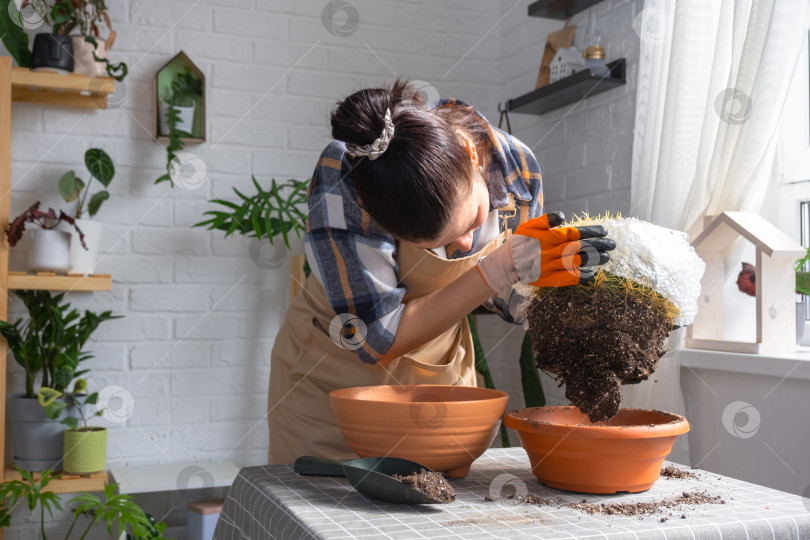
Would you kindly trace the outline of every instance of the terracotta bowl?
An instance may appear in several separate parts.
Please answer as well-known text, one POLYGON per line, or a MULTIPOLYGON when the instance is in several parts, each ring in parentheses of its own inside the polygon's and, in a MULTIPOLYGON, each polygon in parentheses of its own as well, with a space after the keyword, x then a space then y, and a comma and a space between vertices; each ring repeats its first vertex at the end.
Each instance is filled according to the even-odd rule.
POLYGON ((676 436, 689 431, 689 423, 681 416, 665 412, 639 409, 623 409, 609 422, 591 423, 578 408, 570 406, 519 409, 508 413, 504 420, 506 426, 517 431, 523 448, 527 451, 533 472, 539 481, 551 487, 571 491, 590 493, 640 492, 650 488, 658 478, 663 461, 670 451, 676 436))
POLYGON ((499 430, 499 422, 507 408, 508 394, 500 391, 483 388, 454 386, 414 385, 348 387, 330 392, 330 401, 339 427, 348 445, 361 457, 391 456, 412 460, 451 477, 460 478, 468 474, 471 465, 489 446, 499 430))

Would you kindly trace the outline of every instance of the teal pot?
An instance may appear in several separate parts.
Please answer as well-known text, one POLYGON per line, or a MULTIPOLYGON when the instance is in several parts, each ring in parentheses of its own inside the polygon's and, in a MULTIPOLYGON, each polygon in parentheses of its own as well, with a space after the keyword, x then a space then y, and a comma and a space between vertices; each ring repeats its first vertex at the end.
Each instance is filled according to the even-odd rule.
POLYGON ((106 466, 107 432, 106 428, 93 427, 86 430, 76 430, 68 429, 64 431, 64 451, 63 470, 68 473, 77 474, 87 474, 105 470, 106 466))
POLYGON ((70 405, 65 408, 58 419, 54 420, 48 419, 42 407, 36 398, 28 398, 23 394, 12 394, 7 397, 7 407, 12 439, 13 451, 13 463, 19 467, 29 471, 60 470, 63 453, 63 433, 66 427, 59 422, 67 416, 77 416, 78 412, 70 405))

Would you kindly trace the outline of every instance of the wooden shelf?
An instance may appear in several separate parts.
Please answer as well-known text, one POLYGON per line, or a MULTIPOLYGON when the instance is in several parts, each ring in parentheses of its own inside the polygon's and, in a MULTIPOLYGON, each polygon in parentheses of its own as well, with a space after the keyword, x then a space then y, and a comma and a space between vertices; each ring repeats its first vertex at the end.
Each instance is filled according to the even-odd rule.
MULTIPOLYGON (((98 491, 103 491, 104 485, 108 480, 107 472, 103 471, 87 475, 76 475, 65 473, 58 473, 58 475, 52 478, 48 485, 44 490, 59 494, 76 493, 83 491, 91 492, 98 491)), ((6 465, 4 473, 4 481, 15 480, 22 480, 21 476, 12 465, 6 465)), ((38 481, 41 477, 41 473, 33 473, 34 479, 38 481)))
POLYGON ((90 78, 85 76, 69 73, 64 75, 51 72, 35 72, 25 68, 13 67, 11 71, 12 101, 45 104, 55 106, 98 109, 106 109, 108 95, 113 93, 115 89, 114 79, 107 77, 90 78))
POLYGON ((516 98, 508 100, 505 107, 508 112, 531 114, 539 115, 625 84, 625 60, 621 59, 607 64, 611 71, 609 77, 595 77, 586 69, 556 82, 540 88, 516 98))
MULTIPOLYGON (((180 139, 186 144, 200 144, 205 142, 205 139, 198 137, 190 137, 192 138, 181 137, 180 139)), ((169 137, 167 136, 161 135, 156 138, 160 142, 169 143, 169 137)))
POLYGON ((528 16, 564 20, 597 4, 603 0, 537 0, 528 6, 528 16))
POLYGON ((8 290, 43 290, 66 291, 111 291, 112 282, 110 274, 93 274, 89 275, 75 274, 56 274, 52 272, 38 272, 34 274, 10 271, 8 275, 8 290))

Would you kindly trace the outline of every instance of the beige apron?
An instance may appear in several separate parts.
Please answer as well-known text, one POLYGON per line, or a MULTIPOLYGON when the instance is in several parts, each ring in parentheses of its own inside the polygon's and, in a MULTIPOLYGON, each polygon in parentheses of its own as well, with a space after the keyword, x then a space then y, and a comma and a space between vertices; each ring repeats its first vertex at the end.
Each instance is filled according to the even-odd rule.
MULTIPOLYGON (((362 364, 355 351, 338 346, 329 336, 330 323, 336 315, 329 304, 323 285, 312 275, 306 281, 303 289, 293 300, 272 349, 268 404, 268 417, 270 444, 268 463, 292 463, 298 456, 307 455, 336 459, 356 458, 355 453, 344 443, 327 398, 330 391, 346 387, 397 384, 430 384, 476 386, 475 360, 471 332, 466 318, 420 348, 385 365, 362 364)), ((471 256, 458 259, 443 259, 429 250, 418 248, 407 242, 400 242, 396 258, 402 282, 407 291, 403 302, 426 295, 452 282, 477 264, 478 260, 502 243, 509 233, 508 229, 471 256)))

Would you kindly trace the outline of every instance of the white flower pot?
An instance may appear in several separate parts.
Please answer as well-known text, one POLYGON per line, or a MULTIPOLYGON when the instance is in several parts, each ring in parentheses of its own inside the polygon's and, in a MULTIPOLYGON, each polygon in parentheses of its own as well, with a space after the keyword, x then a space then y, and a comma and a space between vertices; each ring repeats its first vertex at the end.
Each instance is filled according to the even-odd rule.
MULTIPOLYGON (((94 52, 92 43, 84 41, 85 36, 81 35, 72 35, 71 38, 73 42, 75 67, 74 68, 74 73, 83 75, 90 77, 107 76, 106 65, 102 62, 96 62, 93 53, 94 52)), ((96 38, 98 46, 94 54, 100 58, 107 58, 106 40, 98 38, 96 38)))
POLYGON ((81 243, 78 233, 72 227, 70 251, 70 261, 71 273, 84 274, 91 274, 95 272, 95 267, 100 243, 103 232, 103 223, 97 220, 79 219, 75 219, 76 224, 81 230, 85 237, 85 242, 88 249, 84 249, 81 243))
MULTIPOLYGON (((304 234, 302 231, 300 239, 296 232, 291 230, 287 234, 290 246, 289 250, 291 256, 297 256, 305 253, 304 238, 304 234)), ((274 242, 280 242, 284 245, 283 235, 279 234, 274 238, 274 242)))
POLYGON ((28 258, 29 269, 36 271, 66 272, 70 267, 70 254, 71 234, 58 230, 34 229, 28 231, 30 242, 28 258))
MULTIPOLYGON (((193 127, 195 106, 188 107, 176 106, 179 116, 179 120, 176 125, 176 129, 186 132, 191 134, 193 127)), ((169 134, 169 129, 167 120, 168 104, 164 103, 159 103, 160 116, 160 129, 161 135, 168 136, 169 134)))

